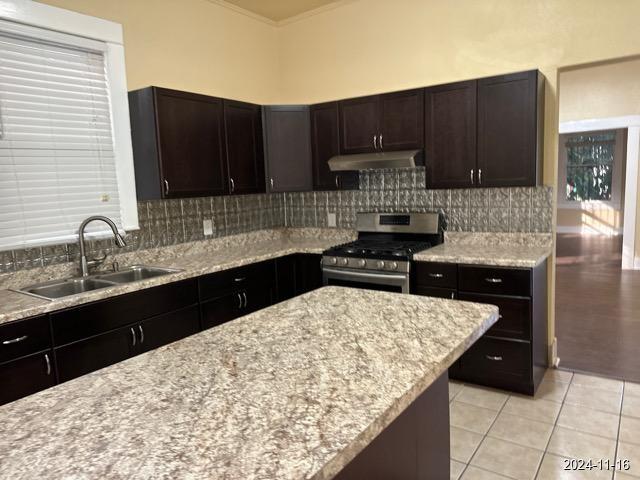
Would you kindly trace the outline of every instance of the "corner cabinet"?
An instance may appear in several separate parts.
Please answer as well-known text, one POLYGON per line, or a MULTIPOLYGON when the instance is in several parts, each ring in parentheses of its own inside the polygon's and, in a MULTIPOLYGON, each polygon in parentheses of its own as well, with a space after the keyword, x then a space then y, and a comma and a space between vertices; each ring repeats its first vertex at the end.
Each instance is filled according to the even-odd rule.
POLYGON ((267 172, 267 189, 269 193, 282 192, 305 191, 312 190, 312 175, 309 107, 304 105, 285 105, 281 106, 263 106, 263 117, 265 152, 265 156, 267 172))
POLYGON ((223 109, 223 99, 154 87, 129 92, 129 101, 137 196, 141 200, 220 195, 227 193, 227 177, 223 109))
POLYGON ((312 105, 310 109, 311 141, 313 190, 346 190, 359 188, 359 175, 358 171, 350 172, 333 172, 329 169, 328 160, 340 153, 339 115, 338 102, 329 102, 320 104, 312 105))
POLYGON ((229 173, 229 193, 234 194, 265 193, 265 177, 261 109, 259 105, 229 100, 224 100, 224 117, 228 175, 229 173))
POLYGON ((426 188, 450 188, 532 186, 540 185, 542 181, 542 156, 544 101, 544 78, 538 70, 528 71, 432 87, 425 89, 425 116, 426 188))

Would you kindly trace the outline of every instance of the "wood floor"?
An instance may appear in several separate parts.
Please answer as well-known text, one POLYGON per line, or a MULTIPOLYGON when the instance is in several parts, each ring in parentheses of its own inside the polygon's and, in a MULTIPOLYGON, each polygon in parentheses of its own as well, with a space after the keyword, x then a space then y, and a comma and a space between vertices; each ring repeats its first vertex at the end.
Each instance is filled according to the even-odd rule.
POLYGON ((561 368, 606 375, 640 383, 640 271, 621 270, 622 237, 586 236, 567 234, 557 234, 556 315, 556 335, 558 339, 558 354, 561 368))

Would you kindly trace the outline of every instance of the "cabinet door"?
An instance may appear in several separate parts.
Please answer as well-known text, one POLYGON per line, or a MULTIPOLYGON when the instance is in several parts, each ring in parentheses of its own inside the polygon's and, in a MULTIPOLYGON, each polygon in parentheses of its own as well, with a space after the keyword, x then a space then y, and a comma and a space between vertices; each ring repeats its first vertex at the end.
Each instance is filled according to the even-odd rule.
POLYGON ((277 258, 276 263, 277 290, 276 301, 283 301, 296 296, 296 281, 297 261, 298 255, 288 255, 288 256, 277 258))
POLYGON ((267 174, 267 188, 269 192, 279 192, 308 191, 312 190, 312 177, 311 156, 309 106, 291 106, 271 106, 263 107, 265 135, 267 174))
POLYGON ((201 314, 202 330, 207 329, 227 322, 243 315, 243 307, 244 303, 241 291, 234 291, 201 303, 201 314))
POLYGON ((46 351, 4 363, 0 365, 0 397, 0 405, 10 402, 55 385, 56 382, 51 351, 46 351))
POLYGON ((461 188, 473 186, 475 182, 476 152, 476 80, 426 88, 425 93, 425 150, 426 182, 427 188, 461 188))
POLYGON ((381 108, 379 147, 385 151, 420 149, 424 147, 424 89, 397 92, 383 95, 380 98, 380 110, 381 108))
POLYGON ((321 287, 322 285, 322 272, 320 263, 322 255, 318 254, 300 254, 298 256, 296 276, 296 293, 299 295, 321 287))
POLYGON ((340 122, 340 152, 344 154, 365 153, 370 152, 379 151, 378 139, 379 125, 380 97, 376 95, 374 96, 364 97, 346 100, 339 102, 340 122))
POLYGON ((455 289, 435 287, 431 287, 419 285, 417 285, 412 293, 419 295, 432 297, 454 299, 457 297, 457 292, 455 289))
POLYGON ((224 100, 224 114, 227 156, 227 164, 229 175, 229 191, 233 194, 244 194, 265 192, 265 176, 261 113, 260 106, 236 101, 224 100))
POLYGON ((91 372, 119 362, 129 358, 138 342, 137 332, 133 326, 127 326, 84 340, 79 341, 56 349, 55 352, 60 382, 64 382, 91 372))
POLYGON ((217 98, 163 89, 155 89, 157 132, 161 172, 160 179, 163 198, 176 198, 192 196, 219 195, 226 194, 227 188, 223 128, 223 101, 217 98))
POLYGON ((242 316, 270 306, 273 302, 274 294, 273 296, 274 289, 273 284, 264 282, 266 283, 253 285, 242 292, 244 302, 244 306, 242 312, 242 316))
POLYGON ((530 71, 478 80, 478 185, 485 187, 524 186, 535 186, 539 179, 538 144, 538 108, 542 109, 538 104, 538 71, 530 71))
POLYGON ((340 149, 339 140, 338 102, 333 102, 319 104, 310 106, 313 187, 314 190, 346 190, 359 188, 359 175, 357 171, 351 172, 332 172, 329 168, 328 163, 329 159, 338 154, 340 149))
POLYGON ((142 353, 162 346, 196 333, 200 330, 199 307, 196 305, 180 310, 146 320, 135 326, 138 339, 136 353, 142 353))

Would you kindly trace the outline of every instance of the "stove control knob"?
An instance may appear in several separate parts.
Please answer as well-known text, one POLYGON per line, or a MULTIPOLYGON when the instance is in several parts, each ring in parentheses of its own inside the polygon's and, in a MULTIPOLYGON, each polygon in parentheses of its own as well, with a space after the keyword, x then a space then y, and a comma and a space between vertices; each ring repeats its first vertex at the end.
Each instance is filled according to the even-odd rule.
POLYGON ((328 257, 327 260, 328 263, 332 265, 336 265, 337 263, 337 259, 334 257, 328 257))
POLYGON ((385 268, 385 262, 381 260, 379 261, 378 261, 376 265, 377 265, 377 268, 381 269, 385 268))
POLYGON ((346 266, 348 265, 349 261, 347 258, 341 258, 340 261, 341 265, 346 266))
POLYGON ((393 262, 389 265, 389 269, 393 270, 397 270, 398 268, 398 264, 397 262, 393 262))
POLYGON ((362 268, 366 267, 366 260, 364 259, 360 259, 357 264, 358 266, 358 267, 362 268))

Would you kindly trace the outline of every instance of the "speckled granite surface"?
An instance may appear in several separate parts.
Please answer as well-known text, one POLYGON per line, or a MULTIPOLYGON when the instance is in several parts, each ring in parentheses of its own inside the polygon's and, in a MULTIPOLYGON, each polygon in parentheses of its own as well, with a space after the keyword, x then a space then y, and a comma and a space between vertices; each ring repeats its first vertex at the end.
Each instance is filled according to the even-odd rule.
POLYGON ((146 288, 283 256, 294 253, 320 253, 331 246, 349 241, 355 238, 355 232, 348 230, 313 229, 292 229, 268 230, 226 237, 217 240, 197 242, 130 253, 115 257, 123 267, 127 265, 141 264, 181 269, 183 271, 145 280, 97 290, 50 301, 40 299, 6 290, 52 279, 64 278, 76 275, 75 265, 66 264, 27 270, 6 275, 0 280, 0 324, 36 315, 86 303, 146 288))
POLYGON ((459 356, 498 319, 497 307, 442 299, 332 287, 325 287, 129 360, 0 407, 0 454, 3 478, 19 479, 48 478, 125 478, 132 479, 165 478, 266 479, 326 479, 331 478, 387 426, 459 356))
POLYGON ((452 263, 531 268, 538 265, 552 254, 552 239, 550 234, 494 233, 447 232, 444 244, 424 251, 414 255, 414 260, 419 261, 452 263))

